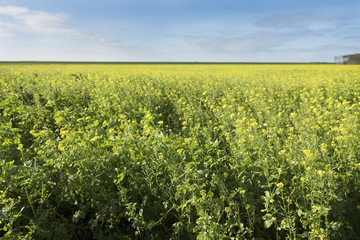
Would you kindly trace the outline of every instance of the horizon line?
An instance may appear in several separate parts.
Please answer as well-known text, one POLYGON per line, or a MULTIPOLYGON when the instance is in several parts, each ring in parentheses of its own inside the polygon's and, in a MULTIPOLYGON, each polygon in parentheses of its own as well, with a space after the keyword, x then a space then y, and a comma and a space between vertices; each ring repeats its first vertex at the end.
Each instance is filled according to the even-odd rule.
POLYGON ((23 63, 30 64, 338 64, 335 62, 323 62, 319 61, 301 62, 285 62, 287 61, 281 62, 277 61, 271 62, 265 62, 257 61, 251 62, 241 61, 237 62, 233 61, 223 61, 219 62, 211 61, 75 61, 56 61, 30 60, 22 60, 18 61, 0 61, 0 64, 25 64, 23 63))

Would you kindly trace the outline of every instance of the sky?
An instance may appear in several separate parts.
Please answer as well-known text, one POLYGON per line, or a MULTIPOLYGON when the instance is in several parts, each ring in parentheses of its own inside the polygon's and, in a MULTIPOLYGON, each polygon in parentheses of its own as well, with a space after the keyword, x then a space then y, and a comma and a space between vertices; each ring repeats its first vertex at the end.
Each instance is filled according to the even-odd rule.
POLYGON ((0 0, 0 61, 158 61, 219 62, 333 62, 335 56, 360 52, 360 0, 178 0, 29 0, 0 0))

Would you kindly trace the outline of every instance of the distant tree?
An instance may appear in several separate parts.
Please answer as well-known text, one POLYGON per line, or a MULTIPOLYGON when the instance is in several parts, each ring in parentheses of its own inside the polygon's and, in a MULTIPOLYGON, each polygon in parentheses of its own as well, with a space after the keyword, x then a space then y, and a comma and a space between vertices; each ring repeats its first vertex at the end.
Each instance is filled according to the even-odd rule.
POLYGON ((342 61, 340 61, 344 64, 360 64, 360 52, 359 54, 355 54, 347 55, 342 56, 342 61))
POLYGON ((334 62, 338 64, 342 63, 342 56, 335 56, 334 58, 334 62))

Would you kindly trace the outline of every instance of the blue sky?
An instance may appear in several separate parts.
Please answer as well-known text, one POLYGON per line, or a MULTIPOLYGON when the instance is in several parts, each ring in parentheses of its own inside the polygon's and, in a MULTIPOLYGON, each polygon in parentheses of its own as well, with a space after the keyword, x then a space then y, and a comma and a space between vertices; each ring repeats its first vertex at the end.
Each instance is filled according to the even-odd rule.
POLYGON ((95 61, 242 61, 290 62, 334 61, 334 56, 360 52, 360 0, 354 0, 245 0, 103 0, 99 1, 83 0, 0 0, 0 61, 12 60, 95 61))

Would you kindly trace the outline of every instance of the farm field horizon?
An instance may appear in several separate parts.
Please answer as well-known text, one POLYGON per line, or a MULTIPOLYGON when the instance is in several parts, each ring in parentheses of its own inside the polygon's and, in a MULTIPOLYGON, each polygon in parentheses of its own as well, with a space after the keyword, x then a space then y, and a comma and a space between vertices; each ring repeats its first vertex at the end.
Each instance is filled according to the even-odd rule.
POLYGON ((249 64, 181 63, 82 64, 30 63, 13 64, 0 64, 0 230, 0 237, 7 239, 357 239, 360 232, 360 66, 327 64, 249 64))

